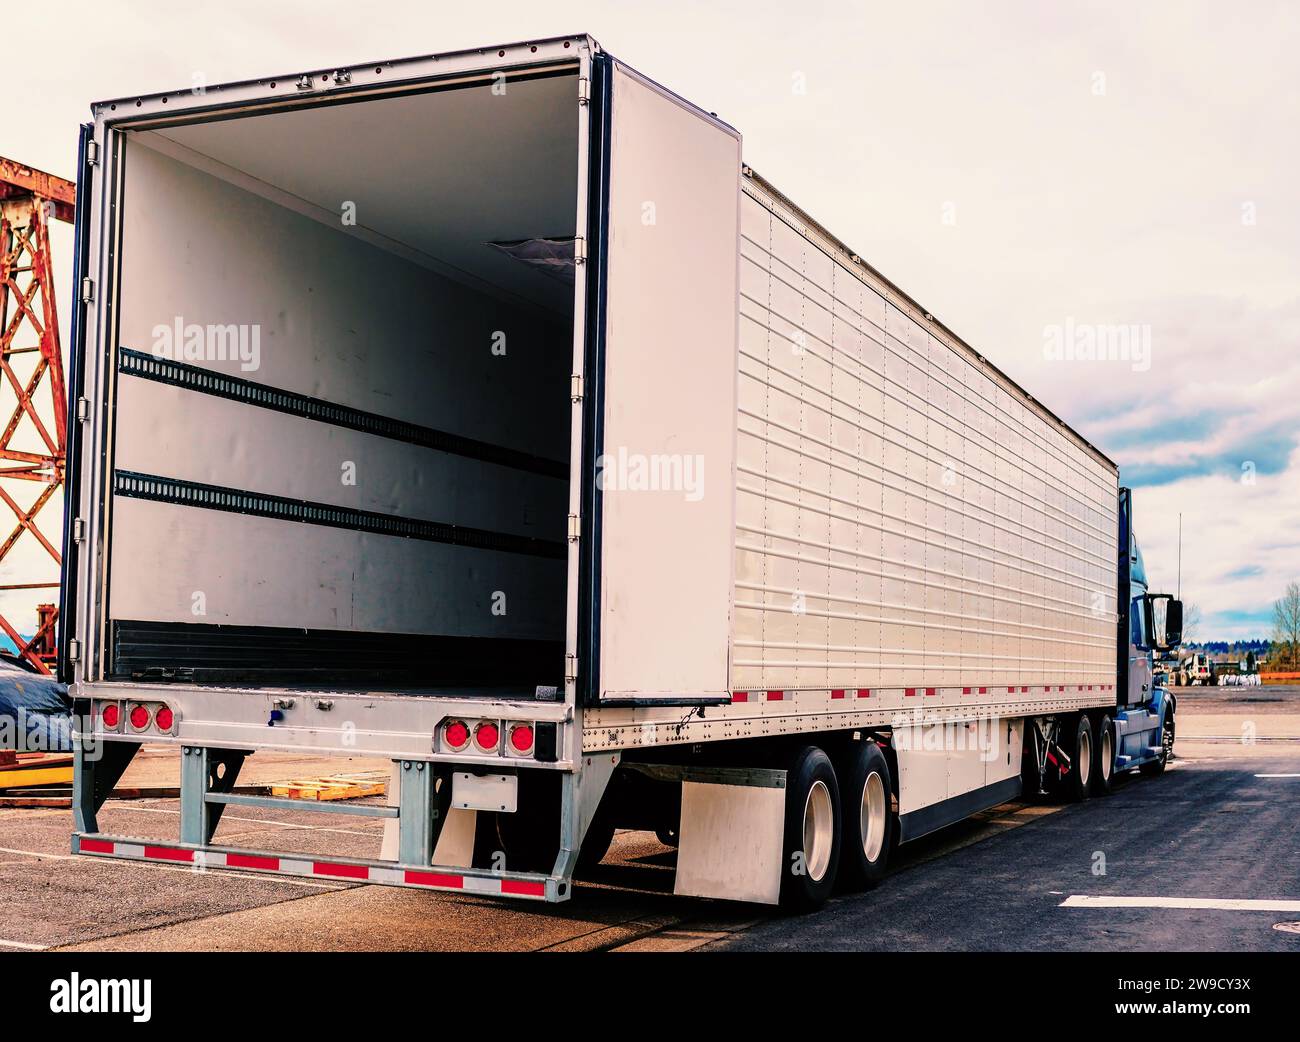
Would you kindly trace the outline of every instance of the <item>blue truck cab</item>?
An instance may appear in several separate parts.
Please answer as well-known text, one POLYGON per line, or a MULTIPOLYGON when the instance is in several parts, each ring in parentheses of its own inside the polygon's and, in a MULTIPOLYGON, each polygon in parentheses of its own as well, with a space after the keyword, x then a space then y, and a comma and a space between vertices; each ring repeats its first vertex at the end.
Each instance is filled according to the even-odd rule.
POLYGON ((1119 518, 1119 621, 1117 639, 1117 701, 1114 722, 1114 771, 1141 768, 1144 773, 1161 773, 1172 755, 1176 722, 1176 699, 1165 687, 1156 685, 1153 664, 1157 655, 1177 646, 1181 639, 1182 602, 1167 594, 1150 594, 1143 558, 1133 530, 1131 489, 1121 487, 1119 518))

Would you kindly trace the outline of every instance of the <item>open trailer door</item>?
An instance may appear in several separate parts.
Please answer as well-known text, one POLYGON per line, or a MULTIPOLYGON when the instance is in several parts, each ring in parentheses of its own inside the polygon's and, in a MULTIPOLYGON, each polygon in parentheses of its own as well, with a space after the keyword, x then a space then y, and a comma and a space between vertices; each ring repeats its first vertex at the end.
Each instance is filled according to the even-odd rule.
POLYGON ((612 59, 601 57, 595 78, 605 166, 601 189, 608 197, 596 255, 602 268, 603 396, 594 406, 604 428, 597 431, 591 507, 599 522, 592 533, 599 570, 590 611, 596 630, 593 692, 600 704, 707 704, 729 701, 729 646, 733 573, 739 195, 741 140, 738 132, 612 59))

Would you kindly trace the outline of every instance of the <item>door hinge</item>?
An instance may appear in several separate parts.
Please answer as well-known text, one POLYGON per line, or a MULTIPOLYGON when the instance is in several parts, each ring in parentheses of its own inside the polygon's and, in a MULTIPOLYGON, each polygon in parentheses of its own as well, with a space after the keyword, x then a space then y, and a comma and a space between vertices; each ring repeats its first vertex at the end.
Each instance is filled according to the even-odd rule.
POLYGON ((98 164, 100 147, 98 142, 93 140, 88 140, 86 148, 86 161, 88 166, 93 166, 98 164))
POLYGON ((75 543, 80 543, 84 537, 84 520, 78 517, 73 519, 72 532, 72 538, 75 543))
POLYGON ((580 77, 578 83, 578 98, 580 106, 584 106, 588 104, 590 100, 590 80, 586 77, 580 77))
POLYGON ((584 237, 576 237, 574 240, 574 256, 575 264, 580 265, 585 263, 587 259, 587 254, 586 241, 584 237))
POLYGON ((89 403, 86 397, 82 396, 77 398, 76 407, 76 418, 80 421, 86 421, 89 416, 89 403))
POLYGON ((576 403, 583 401, 583 378, 581 374, 575 373, 571 375, 571 402, 576 403))
POLYGON ((565 671, 565 678, 566 682, 576 681, 578 677, 578 658, 576 654, 566 654, 565 671))
POLYGON ((568 540, 571 542, 577 542, 580 537, 580 530, 581 522, 579 514, 568 514, 568 540))
POLYGON ((88 303, 92 301, 94 296, 94 282, 89 276, 82 279, 81 294, 81 299, 83 303, 88 303))
POLYGON ((68 658, 70 662, 76 662, 80 660, 81 654, 81 645, 79 640, 74 638, 69 640, 68 645, 68 658))

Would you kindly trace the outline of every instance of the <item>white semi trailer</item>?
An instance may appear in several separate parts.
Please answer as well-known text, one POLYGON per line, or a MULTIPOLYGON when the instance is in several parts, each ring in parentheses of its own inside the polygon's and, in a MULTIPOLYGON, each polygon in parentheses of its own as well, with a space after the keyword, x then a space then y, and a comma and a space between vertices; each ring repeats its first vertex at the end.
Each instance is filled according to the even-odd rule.
POLYGON ((577 865, 602 856, 616 827, 651 828, 677 846, 678 893, 813 907, 838 883, 874 883, 894 847, 1043 783, 1080 797, 1162 746, 1166 712, 1117 733, 1127 694, 1131 607, 1149 623, 1151 600, 1131 601, 1116 466, 743 163, 739 132, 612 58, 587 36, 575 36, 100 102, 83 130, 77 316, 61 668, 80 709, 73 850, 83 853, 561 901, 577 865), (216 829, 225 806, 286 801, 233 792, 242 762, 260 749, 380 757, 394 762, 390 805, 343 808, 388 819, 388 841, 372 860, 353 860, 222 847, 216 829), (142 742, 174 745, 182 774, 180 834, 168 843, 107 834, 97 821, 103 801, 142 742))

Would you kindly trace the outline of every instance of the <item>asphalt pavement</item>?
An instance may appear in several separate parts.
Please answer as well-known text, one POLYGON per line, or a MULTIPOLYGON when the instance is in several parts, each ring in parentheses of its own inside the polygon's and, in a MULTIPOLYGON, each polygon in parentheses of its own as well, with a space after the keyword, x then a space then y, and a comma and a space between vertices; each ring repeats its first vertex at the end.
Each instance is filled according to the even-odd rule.
POLYGON ((872 893, 836 898, 815 915, 767 920, 709 946, 725 950, 1180 951, 1300 950, 1300 934, 1274 929, 1275 924, 1300 920, 1300 757, 1183 758, 1159 777, 1124 776, 1113 795, 1066 807, 1026 828, 1012 830, 918 865, 902 867, 872 893), (1135 898, 1137 907, 1107 907, 1096 898, 1135 898), (1266 902, 1264 907, 1241 906, 1242 901, 1266 902), (1174 907, 1186 901, 1211 907, 1174 907))
MULTIPOLYGON (((1123 776, 1114 795, 1068 806, 1015 800, 901 849, 886 880, 872 893, 839 895, 817 914, 786 918, 770 908, 679 898, 671 894, 674 853, 646 833, 620 832, 605 864, 577 884, 572 901, 547 907, 454 894, 70 856, 70 812, 51 808, 0 808, 0 950, 584 950, 641 951, 734 950, 1300 950, 1300 933, 1274 929, 1300 917, 1300 690, 1296 689, 1181 689, 1177 759, 1161 777, 1123 776)), ((382 826, 380 820, 231 807, 218 836, 227 845, 338 856, 377 857, 382 826)), ((175 839, 179 814, 175 798, 110 800, 101 817, 105 831, 163 840, 175 839)), ((143 787, 174 783, 175 753, 154 746, 138 757, 126 782, 143 787)), ((258 754, 241 782, 301 777, 322 766, 300 757, 258 754)), ((374 769, 383 762, 358 760, 330 771, 374 769)))

